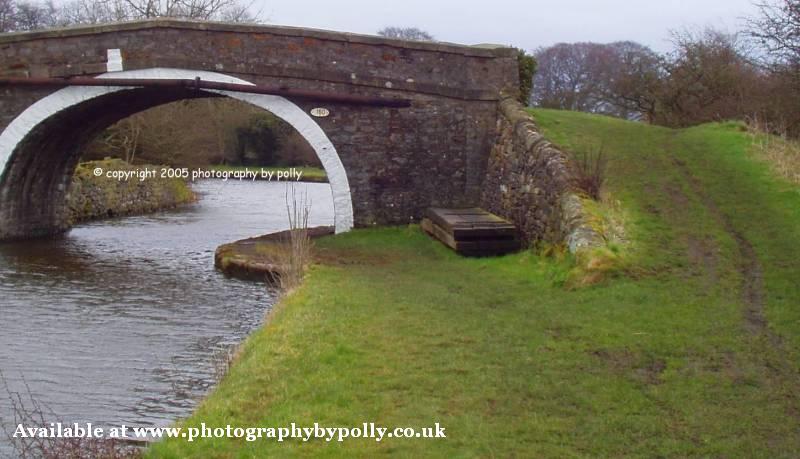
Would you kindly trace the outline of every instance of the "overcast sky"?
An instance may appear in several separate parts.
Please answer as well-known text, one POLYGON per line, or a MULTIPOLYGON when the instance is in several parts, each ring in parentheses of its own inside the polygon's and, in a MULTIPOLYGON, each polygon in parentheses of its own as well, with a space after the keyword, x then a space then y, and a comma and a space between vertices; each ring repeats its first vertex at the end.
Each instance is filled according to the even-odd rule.
POLYGON ((741 24, 741 17, 754 14, 752 0, 486 0, 479 2, 464 0, 255 0, 254 9, 261 9, 262 15, 269 23, 373 34, 382 27, 392 25, 418 27, 432 34, 439 40, 467 44, 491 43, 515 46, 530 50, 558 42, 590 41, 605 42, 628 39, 640 42, 660 51, 669 50, 668 36, 670 30, 684 27, 712 25, 731 31, 737 30, 741 24))

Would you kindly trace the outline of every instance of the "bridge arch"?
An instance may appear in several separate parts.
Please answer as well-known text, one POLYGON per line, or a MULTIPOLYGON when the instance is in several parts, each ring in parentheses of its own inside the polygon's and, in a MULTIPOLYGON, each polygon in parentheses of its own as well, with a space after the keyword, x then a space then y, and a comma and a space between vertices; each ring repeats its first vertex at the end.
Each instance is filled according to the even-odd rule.
MULTIPOLYGON (((58 116, 83 105, 116 94, 136 92, 138 88, 124 87, 104 87, 70 86, 59 90, 35 102, 14 119, 0 134, 0 178, 4 178, 5 185, 0 192, 0 198, 4 202, 9 202, 10 194, 15 192, 24 195, 47 180, 21 170, 27 165, 41 167, 41 161, 33 162, 14 155, 23 155, 38 143, 30 137, 38 137, 43 146, 47 144, 47 129, 43 127, 58 116), (11 170, 16 162, 18 183, 9 183, 11 170), (14 186, 22 188, 13 191, 14 186)), ((353 206, 347 174, 335 147, 323 130, 304 110, 289 100, 280 96, 210 89, 200 89, 209 95, 230 97, 266 110, 288 123, 304 137, 315 151, 325 170, 332 190, 335 216, 335 228, 337 233, 350 230, 353 226, 353 206)), ((135 70, 110 72, 102 74, 96 78, 152 79, 193 79, 198 77, 205 81, 252 85, 249 81, 216 72, 171 68, 150 68, 135 70)), ((22 233, 38 233, 36 226, 41 226, 43 230, 63 229, 63 223, 56 221, 61 218, 53 208, 48 209, 49 203, 41 203, 43 211, 35 212, 28 208, 17 208, 35 217, 20 229, 22 233)), ((185 98, 179 94, 157 97, 152 103, 139 106, 132 100, 123 100, 122 103, 130 103, 130 107, 120 107, 119 114, 88 128, 87 133, 92 134, 121 118, 153 106, 185 98)), ((59 171, 62 179, 51 185, 58 194, 64 194, 77 158, 63 158, 49 166, 67 170, 59 171)), ((18 207, 29 207, 37 203, 29 199, 24 203, 18 203, 18 207)))
POLYGON ((72 86, 85 80, 81 91, 59 93, 74 96, 49 118, 40 113, 36 127, 18 122, 3 141, 0 157, 4 168, 0 183, 0 240, 48 235, 59 231, 59 211, 45 201, 57 202, 64 196, 71 177, 58 173, 74 167, 81 142, 112 122, 159 104, 195 97, 233 97, 268 106, 277 114, 289 117, 307 137, 323 132, 335 149, 311 140, 331 176, 339 232, 352 226, 403 225, 420 220, 428 207, 468 207, 480 204, 490 156, 498 138, 499 102, 519 89, 517 50, 492 45, 470 46, 444 43, 412 42, 338 32, 288 27, 156 19, 26 33, 0 34, 0 133, 37 102, 50 96, 63 79, 72 79, 72 86), (112 71, 128 85, 129 80, 123 71, 142 69, 192 69, 190 77, 209 72, 197 85, 187 85, 185 79, 174 79, 172 84, 148 84, 116 91, 97 89, 93 76, 112 71), (223 94, 211 90, 233 90, 280 96, 298 106, 274 97, 223 94), (308 121, 307 114, 317 107, 328 115, 308 121), (249 92, 247 82, 256 86, 249 92))

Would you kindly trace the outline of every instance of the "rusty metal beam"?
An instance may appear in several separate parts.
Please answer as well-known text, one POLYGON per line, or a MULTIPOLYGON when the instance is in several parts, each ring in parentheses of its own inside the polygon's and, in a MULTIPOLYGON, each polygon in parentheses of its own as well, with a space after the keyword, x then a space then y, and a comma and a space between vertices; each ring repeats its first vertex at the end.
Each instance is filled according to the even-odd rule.
POLYGON ((193 80, 187 79, 138 79, 74 77, 68 78, 46 78, 0 77, 0 87, 7 86, 53 86, 57 87, 74 86, 138 87, 143 88, 180 88, 190 90, 219 90, 280 96, 292 99, 368 106, 402 108, 411 107, 411 101, 407 99, 378 97, 333 93, 276 87, 216 82, 197 78, 193 80))

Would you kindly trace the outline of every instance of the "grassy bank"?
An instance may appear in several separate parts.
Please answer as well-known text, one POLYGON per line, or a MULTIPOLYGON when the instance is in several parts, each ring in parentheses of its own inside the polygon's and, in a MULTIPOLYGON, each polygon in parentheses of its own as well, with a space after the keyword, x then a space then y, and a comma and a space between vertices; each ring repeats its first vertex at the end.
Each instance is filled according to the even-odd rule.
POLYGON ((748 154, 750 140, 737 123, 714 124, 678 131, 575 113, 536 111, 537 120, 549 138, 574 151, 593 151, 601 144, 609 159, 608 193, 626 209, 625 269, 617 275, 589 288, 567 288, 574 264, 568 256, 541 258, 529 252, 493 259, 462 259, 423 235, 417 227, 363 230, 317 241, 317 261, 303 286, 279 305, 267 325, 250 337, 228 376, 184 425, 280 426, 285 424, 351 426, 371 421, 388 426, 425 427, 439 421, 448 431, 446 440, 404 439, 350 440, 340 444, 233 440, 172 440, 152 446, 150 457, 266 457, 287 455, 441 457, 582 457, 633 456, 792 457, 800 454, 798 351, 800 347, 800 244, 800 195, 797 187, 774 177, 767 165, 748 154))
POLYGON ((285 171, 290 169, 294 169, 302 173, 301 180, 303 182, 307 182, 324 183, 328 181, 326 173, 324 169, 315 167, 274 167, 270 166, 266 167, 256 166, 240 166, 217 165, 208 167, 210 170, 221 171, 228 171, 232 172, 239 171, 243 171, 246 169, 255 170, 259 170, 263 169, 277 173, 279 171, 285 171))

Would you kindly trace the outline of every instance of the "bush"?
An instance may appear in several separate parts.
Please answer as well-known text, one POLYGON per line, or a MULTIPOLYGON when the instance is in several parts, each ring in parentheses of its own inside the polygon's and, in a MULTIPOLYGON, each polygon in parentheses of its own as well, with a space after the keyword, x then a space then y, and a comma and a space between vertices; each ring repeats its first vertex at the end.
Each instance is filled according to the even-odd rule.
POLYGON ((519 100, 523 105, 527 106, 530 104, 530 100, 533 87, 533 79, 537 69, 537 61, 533 56, 529 55, 522 49, 518 49, 517 52, 519 75, 519 83, 520 87, 519 100))

